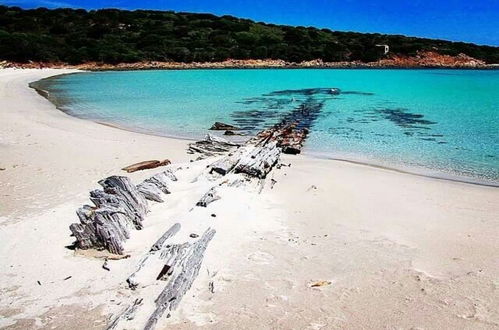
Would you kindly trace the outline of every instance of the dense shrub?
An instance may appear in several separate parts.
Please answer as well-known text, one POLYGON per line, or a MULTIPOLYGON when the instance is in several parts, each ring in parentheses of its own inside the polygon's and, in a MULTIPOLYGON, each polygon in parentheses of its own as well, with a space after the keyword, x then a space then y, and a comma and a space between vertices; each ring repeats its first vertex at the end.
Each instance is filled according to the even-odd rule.
POLYGON ((100 61, 109 63, 132 62, 147 60, 192 62, 190 61, 222 61, 228 58, 243 59, 259 59, 270 58, 296 62, 320 58, 326 61, 376 61, 384 56, 378 44, 388 44, 393 54, 413 55, 422 50, 436 50, 442 54, 456 55, 462 53, 492 63, 499 63, 499 47, 481 46, 467 43, 407 37, 398 35, 366 34, 334 31, 309 27, 296 27, 259 23, 230 16, 219 17, 209 14, 178 13, 170 11, 129 11, 113 9, 93 10, 58 9, 50 10, 42 8, 27 11, 17 7, 0 6, 0 59, 23 62, 30 61, 60 61, 74 64, 90 61, 100 61))

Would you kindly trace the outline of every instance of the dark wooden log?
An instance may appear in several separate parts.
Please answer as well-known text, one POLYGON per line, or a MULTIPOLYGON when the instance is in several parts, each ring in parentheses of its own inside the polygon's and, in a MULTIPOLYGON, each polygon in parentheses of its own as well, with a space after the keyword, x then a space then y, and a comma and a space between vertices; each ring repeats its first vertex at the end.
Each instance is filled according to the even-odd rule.
POLYGON ((157 168, 157 167, 164 166, 171 164, 170 160, 166 159, 161 161, 158 160, 154 160, 144 161, 127 166, 123 168, 121 169, 126 172, 129 173, 135 172, 141 170, 157 168))
POLYGON ((208 191, 208 192, 204 194, 200 200, 196 203, 196 206, 205 207, 207 207, 207 205, 221 198, 216 192, 215 186, 208 191))
POLYGON ((170 312, 176 309, 184 295, 189 290, 198 274, 201 266, 204 254, 209 243, 215 234, 215 230, 209 228, 199 240, 190 246, 183 259, 177 263, 164 290, 160 294, 155 301, 156 307, 154 311, 148 320, 144 328, 146 330, 153 330, 159 320, 165 312, 170 312))

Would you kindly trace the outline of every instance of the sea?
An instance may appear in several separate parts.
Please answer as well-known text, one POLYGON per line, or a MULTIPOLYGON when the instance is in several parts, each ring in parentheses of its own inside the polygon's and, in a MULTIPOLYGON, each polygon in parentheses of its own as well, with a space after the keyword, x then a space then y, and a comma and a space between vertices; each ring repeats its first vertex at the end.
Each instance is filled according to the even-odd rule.
POLYGON ((33 87, 44 91, 58 108, 74 116, 144 133, 188 139, 203 139, 214 122, 222 122, 238 126, 248 136, 277 123, 294 109, 313 106, 320 109, 319 114, 312 124, 309 136, 303 150, 304 155, 348 161, 389 168, 421 175, 480 184, 499 186, 499 70, 395 69, 215 69, 211 70, 163 70, 87 72, 57 76, 34 83, 33 87))

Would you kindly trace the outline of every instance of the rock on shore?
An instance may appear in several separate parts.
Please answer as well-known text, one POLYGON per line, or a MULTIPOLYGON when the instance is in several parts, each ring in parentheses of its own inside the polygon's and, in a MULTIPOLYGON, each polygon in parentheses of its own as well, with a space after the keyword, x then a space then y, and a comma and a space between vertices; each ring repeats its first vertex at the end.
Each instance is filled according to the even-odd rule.
POLYGON ((39 62, 15 63, 4 61, 0 62, 0 68, 6 68, 10 67, 19 68, 69 68, 85 70, 130 70, 153 69, 212 69, 235 68, 429 68, 433 67, 444 68, 497 68, 497 64, 487 64, 483 61, 474 58, 462 53, 456 56, 444 55, 440 54, 435 51, 420 51, 414 56, 391 55, 384 59, 374 62, 367 63, 358 61, 330 62, 325 62, 320 59, 305 61, 297 63, 271 59, 259 60, 252 59, 242 60, 228 59, 221 62, 195 62, 189 63, 148 61, 144 62, 111 64, 104 63, 90 62, 78 65, 71 65, 63 63, 43 63, 39 62))

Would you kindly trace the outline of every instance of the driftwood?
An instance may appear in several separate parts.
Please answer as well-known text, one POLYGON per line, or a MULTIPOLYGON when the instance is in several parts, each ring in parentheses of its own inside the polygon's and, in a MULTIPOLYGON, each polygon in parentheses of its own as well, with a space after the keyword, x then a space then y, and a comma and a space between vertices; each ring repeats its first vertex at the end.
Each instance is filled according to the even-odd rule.
MULTIPOLYGON (((139 264, 139 269, 143 269, 148 268, 148 277, 154 273, 153 279, 147 278, 152 282, 160 280, 166 281, 166 285, 155 300, 155 307, 143 329, 154 329, 157 323, 164 313, 172 311, 177 308, 182 298, 190 288, 199 273, 205 251, 209 243, 216 233, 213 229, 209 228, 205 231, 201 238, 193 243, 187 243, 170 245, 165 243, 164 237, 171 237, 179 230, 180 225, 175 223, 158 241, 151 249, 149 255, 153 254, 156 258, 156 263, 145 265, 144 261, 150 258, 145 258, 139 264)), ((133 320, 138 309, 143 303, 143 299, 136 299, 133 303, 128 306, 113 320, 107 329, 128 328, 143 328, 133 324, 127 325, 121 323, 133 320)))
POLYGON ((310 127, 317 118, 324 104, 312 100, 308 100, 285 116, 282 121, 268 129, 262 131, 253 138, 248 141, 245 148, 241 148, 221 159, 211 165, 210 173, 217 173, 224 175, 232 171, 236 173, 244 173, 259 178, 265 178, 275 164, 281 151, 288 154, 299 154, 308 135, 310 127), (250 146, 254 146, 253 150, 250 146))
POLYGON ((207 205, 215 201, 220 199, 221 197, 217 195, 215 187, 212 187, 208 192, 204 194, 200 200, 196 203, 196 206, 205 207, 207 207, 207 205))
POLYGON ((136 226, 142 228, 142 222, 144 219, 146 214, 149 210, 147 202, 143 196, 138 191, 129 178, 121 176, 112 176, 98 182, 104 189, 104 193, 115 195, 120 199, 124 201, 127 208, 131 212, 127 215, 133 216, 136 226))
POLYGON ((112 176, 98 182, 105 190, 95 190, 90 193, 90 199, 94 203, 94 207, 86 205, 76 211, 81 223, 73 224, 69 227, 76 239, 76 246, 81 249, 96 248, 104 248, 115 254, 123 254, 124 250, 124 241, 130 237, 130 230, 134 228, 139 230, 143 227, 142 223, 148 210, 148 205, 146 200, 131 182, 129 178, 120 176, 112 176))
POLYGON ((180 223, 176 223, 165 232, 152 246, 149 251, 141 260, 138 264, 137 268, 127 279, 128 286, 132 289, 136 289, 141 283, 148 282, 152 281, 155 273, 157 273, 164 263, 161 259, 161 250, 167 247, 166 242, 167 240, 177 234, 181 227, 180 223))
POLYGON ((222 175, 226 175, 227 174, 235 167, 246 150, 245 148, 240 148, 235 151, 227 156, 226 156, 221 159, 210 165, 210 173, 216 172, 217 173, 222 175))
POLYGON ((163 267, 156 277, 156 280, 161 280, 165 281, 172 275, 174 268, 178 261, 182 259, 190 245, 189 243, 185 243, 181 244, 177 244, 170 246, 163 250, 160 257, 165 262, 163 267))
POLYGON ((112 330, 116 329, 120 322, 124 320, 125 321, 130 321, 134 319, 137 311, 140 306, 142 305, 143 299, 136 299, 133 303, 125 308, 123 312, 119 314, 107 328, 108 330, 112 330))
POLYGON ((219 122, 215 122, 210 129, 211 130, 222 130, 227 131, 225 130, 231 131, 236 130, 240 130, 240 128, 232 125, 219 122))
POLYGON ((164 172, 159 173, 145 180, 137 186, 138 191, 147 199, 153 201, 160 202, 164 202, 161 194, 170 194, 170 190, 168 186, 169 180, 176 181, 177 179, 173 173, 169 170, 164 172))
POLYGON ((256 147, 248 153, 244 154, 239 161, 235 169, 235 173, 244 173, 257 178, 264 179, 274 166, 277 162, 279 158, 280 152, 276 142, 272 142, 262 147, 256 147))
POLYGON ((161 203, 165 202, 164 201, 162 197, 162 191, 154 184, 150 182, 144 182, 136 186, 138 190, 146 199, 153 201, 161 203))
MULTIPOLYGON (((169 168, 164 171, 155 175, 154 177, 160 176, 164 176, 172 181, 176 181, 178 180, 176 176, 171 169, 170 170, 169 168)), ((166 179, 161 179, 164 180, 166 179)))
POLYGON ((319 115, 323 107, 323 102, 318 102, 308 98, 305 102, 286 115, 283 120, 270 128, 260 132, 257 136, 250 140, 251 144, 259 145, 264 141, 266 142, 273 141, 277 142, 277 146, 281 149, 283 153, 292 154, 299 154, 308 135, 311 127, 319 115))
POLYGON ((188 153, 200 153, 206 156, 211 156, 228 152, 235 148, 239 147, 239 144, 230 142, 224 139, 208 134, 204 140, 195 142, 189 144, 188 153))
POLYGON ((272 170, 273 166, 277 163, 280 154, 280 150, 277 146, 277 142, 269 142, 268 138, 267 141, 262 141, 261 145, 253 146, 249 145, 241 148, 217 161, 210 165, 210 173, 215 172, 222 175, 226 175, 232 171, 236 173, 244 173, 257 178, 265 178, 268 173, 272 170))
POLYGON ((215 230, 209 228, 199 240, 192 244, 185 252, 182 259, 175 265, 168 282, 164 289, 155 301, 156 307, 153 313, 149 318, 144 328, 146 330, 154 329, 158 321, 165 312, 169 312, 175 310, 178 306, 185 293, 189 290, 198 274, 206 248, 209 243, 215 234, 215 230))
POLYGON ((150 250, 150 252, 158 251, 161 250, 165 243, 168 238, 172 237, 177 234, 181 227, 180 223, 176 223, 165 232, 152 246, 150 250))
POLYGON ((158 160, 154 160, 144 161, 127 166, 123 168, 122 169, 122 170, 127 172, 128 173, 136 172, 136 171, 155 168, 168 165, 171 163, 170 160, 166 159, 161 161, 158 160))

